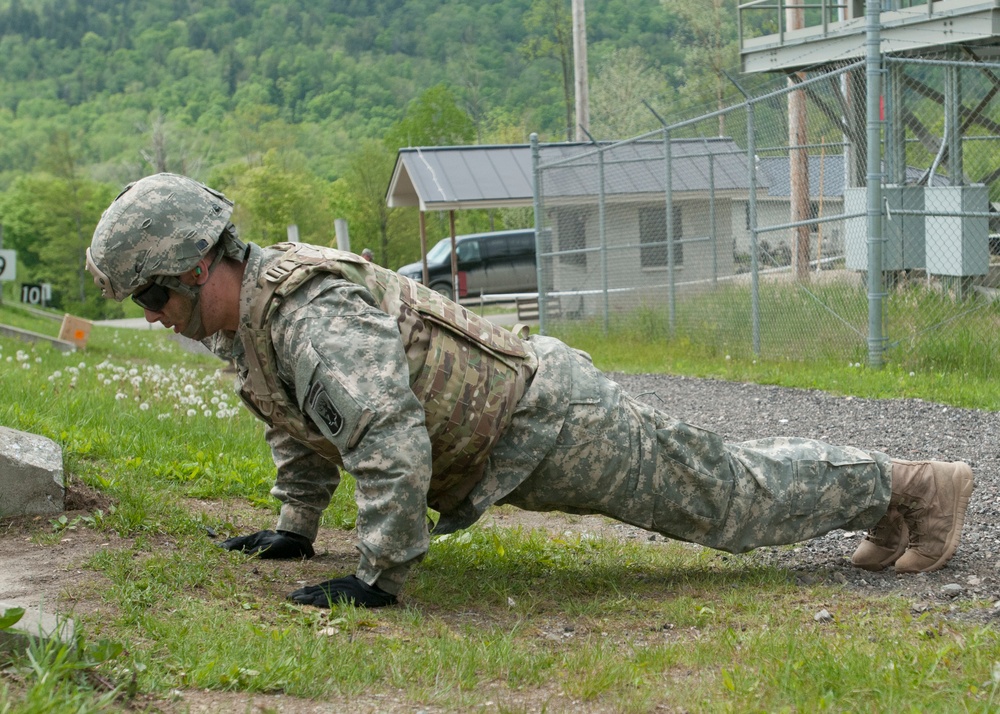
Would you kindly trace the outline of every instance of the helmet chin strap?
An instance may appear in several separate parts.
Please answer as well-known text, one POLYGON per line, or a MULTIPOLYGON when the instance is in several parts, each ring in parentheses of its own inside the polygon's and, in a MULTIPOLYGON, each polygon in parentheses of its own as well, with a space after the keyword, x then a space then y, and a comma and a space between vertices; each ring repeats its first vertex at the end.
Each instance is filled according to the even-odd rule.
MULTIPOLYGON (((177 285, 174 289, 187 295, 190 301, 190 310, 185 328, 180 334, 192 340, 200 341, 208 336, 203 328, 200 306, 200 294, 202 285, 186 285, 177 280, 177 285)), ((223 258, 223 252, 219 250, 207 270, 207 274, 210 275, 223 258)))
POLYGON ((200 308, 200 289, 191 298, 191 308, 185 328, 180 334, 192 340, 200 341, 207 336, 202 328, 202 322, 200 308))

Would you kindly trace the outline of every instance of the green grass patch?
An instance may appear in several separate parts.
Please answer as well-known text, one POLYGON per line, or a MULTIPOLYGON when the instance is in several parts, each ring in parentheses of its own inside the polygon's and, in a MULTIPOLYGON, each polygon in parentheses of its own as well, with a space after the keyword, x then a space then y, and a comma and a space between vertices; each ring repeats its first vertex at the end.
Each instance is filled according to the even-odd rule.
POLYGON ((550 333, 589 353, 601 369, 634 373, 667 373, 813 389, 872 398, 921 398, 954 406, 1000 410, 1000 305, 974 295, 963 302, 913 284, 890 293, 886 300, 886 334, 890 344, 880 369, 868 368, 866 301, 855 286, 835 284, 804 289, 786 285, 761 286, 760 354, 753 351, 748 289, 732 286, 677 301, 672 331, 669 311, 662 304, 612 316, 605 335, 603 319, 554 322, 550 333))
MULTIPOLYGON (((173 689, 285 694, 346 708, 366 697, 387 697, 406 709, 549 711, 853 711, 991 712, 1000 706, 1000 639, 995 629, 935 607, 917 617, 900 597, 862 597, 833 583, 799 586, 787 571, 767 565, 753 554, 731 556, 677 542, 627 542, 582 533, 569 518, 558 532, 482 525, 436 540, 413 574, 401 607, 371 612, 344 606, 328 611, 293 606, 284 597, 302 581, 317 582, 352 570, 357 559, 349 540, 356 514, 348 476, 324 516, 319 556, 303 562, 263 561, 220 550, 207 534, 250 522, 272 528, 277 504, 268 494, 275 473, 260 424, 237 406, 230 379, 216 359, 186 353, 164 332, 94 328, 89 349, 69 355, 0 337, 0 424, 49 436, 62 445, 68 478, 102 494, 112 506, 78 516, 32 526, 36 547, 58 547, 63 536, 85 533, 101 544, 81 567, 94 579, 70 598, 86 605, 77 615, 81 646, 20 661, 4 675, 0 711, 99 711, 169 699, 173 689), (813 619, 821 608, 834 615, 828 623, 813 619)), ((606 369, 674 372, 830 389, 844 393, 936 398, 945 385, 957 386, 945 402, 997 408, 996 392, 983 378, 950 373, 910 375, 897 365, 878 371, 842 363, 755 359, 657 334, 648 315, 617 323, 612 340, 595 328, 576 327, 568 337, 606 369), (961 379, 972 379, 983 392, 957 390, 961 379)), ((25 328, 40 331, 39 318, 17 313, 25 328)), ((0 307, 0 322, 10 324, 14 308, 0 307)))

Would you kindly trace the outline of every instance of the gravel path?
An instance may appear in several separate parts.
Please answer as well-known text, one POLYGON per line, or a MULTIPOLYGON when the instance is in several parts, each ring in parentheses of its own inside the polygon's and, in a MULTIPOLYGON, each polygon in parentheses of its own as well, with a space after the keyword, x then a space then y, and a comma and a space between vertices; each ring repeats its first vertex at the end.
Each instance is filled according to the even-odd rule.
POLYGON ((836 531, 793 547, 763 548, 755 552, 763 561, 791 569, 802 582, 832 581, 873 594, 892 593, 911 598, 916 613, 934 603, 963 600, 983 600, 989 607, 976 609, 967 616, 1000 622, 1000 413, 955 408, 916 399, 882 400, 835 396, 818 391, 662 375, 609 374, 628 391, 672 415, 717 432, 731 442, 771 436, 800 436, 882 452, 903 459, 965 460, 972 466, 977 482, 968 510, 962 542, 954 558, 939 572, 915 575, 896 575, 892 568, 875 574, 852 567, 848 560, 863 535, 836 531))

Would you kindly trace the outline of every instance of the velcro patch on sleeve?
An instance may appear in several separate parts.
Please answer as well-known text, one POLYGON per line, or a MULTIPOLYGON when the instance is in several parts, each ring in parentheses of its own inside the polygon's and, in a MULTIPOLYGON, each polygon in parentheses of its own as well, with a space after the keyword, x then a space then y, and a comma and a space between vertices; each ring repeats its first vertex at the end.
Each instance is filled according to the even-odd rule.
POLYGON ((320 369, 315 371, 301 408, 325 437, 342 453, 354 448, 366 431, 374 415, 374 411, 364 406, 341 384, 335 379, 321 379, 320 369))
POLYGON ((321 422, 327 427, 328 437, 336 437, 343 431, 344 423, 344 418, 328 395, 324 386, 318 382, 314 382, 307 396, 307 411, 317 423, 321 422))

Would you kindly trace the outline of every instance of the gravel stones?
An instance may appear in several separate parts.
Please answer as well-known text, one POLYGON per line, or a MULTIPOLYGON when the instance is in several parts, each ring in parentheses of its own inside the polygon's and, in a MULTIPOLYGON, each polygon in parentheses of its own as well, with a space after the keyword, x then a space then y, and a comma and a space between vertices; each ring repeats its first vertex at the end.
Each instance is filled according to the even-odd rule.
MULTIPOLYGON (((848 560, 864 534, 838 530, 791 547, 760 548, 753 555, 764 562, 789 569, 800 582, 828 581, 874 594, 898 594, 920 602, 953 603, 957 600, 982 600, 988 604, 1000 600, 1000 413, 962 409, 916 399, 871 399, 837 396, 819 391, 666 375, 608 374, 636 397, 678 418, 712 430, 733 442, 772 436, 792 436, 812 438, 910 460, 964 460, 972 466, 977 483, 968 508, 961 544, 952 560, 939 572, 898 576, 891 567, 877 574, 853 568, 848 560)), ((998 608, 983 609, 984 618, 1000 619, 998 608)))

